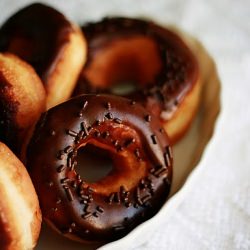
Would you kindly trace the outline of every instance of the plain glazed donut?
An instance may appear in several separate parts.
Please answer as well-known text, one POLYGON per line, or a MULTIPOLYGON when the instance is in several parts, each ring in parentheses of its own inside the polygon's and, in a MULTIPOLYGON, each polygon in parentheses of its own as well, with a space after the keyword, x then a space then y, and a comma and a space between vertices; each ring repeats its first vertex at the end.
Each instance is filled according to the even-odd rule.
POLYGON ((162 123, 168 134, 172 143, 175 143, 187 130, 196 112, 199 102, 200 91, 201 87, 199 73, 199 68, 195 57, 180 36, 169 30, 155 24, 153 22, 127 18, 106 18, 100 22, 87 24, 82 29, 86 37, 88 46, 87 62, 80 76, 74 95, 85 93, 106 93, 121 94, 141 103, 153 114, 161 118, 162 123), (122 93, 120 89, 125 87, 130 89, 129 93, 122 93), (129 82, 134 84, 129 86, 120 84, 129 82))
POLYGON ((70 22, 59 12, 47 6, 40 4, 33 4, 19 11, 14 15, 8 19, 0 29, 0 51, 7 51, 17 55, 32 65, 44 83, 47 94, 47 107, 53 106, 68 99, 71 95, 82 67, 86 59, 86 44, 81 31, 76 25, 70 22))
POLYGON ((32 67, 14 55, 8 53, 0 54, 0 140, 10 147, 15 153, 20 153, 23 141, 29 131, 39 118, 41 114, 45 109, 46 94, 42 82, 32 67))
POLYGON ((35 247, 40 232, 41 222, 41 214, 37 196, 33 185, 26 169, 13 153, 9 150, 7 146, 0 142, 0 220, 0 246, 1 250, 23 250, 32 249, 35 247))
POLYGON ((169 193, 172 174, 172 155, 167 136, 158 119, 150 115, 142 106, 122 97, 103 95, 83 95, 72 99, 47 111, 40 119, 27 150, 27 166, 39 197, 43 218, 55 229, 71 239, 90 242, 106 242, 114 240, 126 234, 139 224, 154 215, 166 201, 169 193), (93 183, 88 182, 77 173, 78 169, 77 160, 78 150, 88 144, 93 145, 100 149, 108 151, 113 162, 113 168, 108 175, 93 183))

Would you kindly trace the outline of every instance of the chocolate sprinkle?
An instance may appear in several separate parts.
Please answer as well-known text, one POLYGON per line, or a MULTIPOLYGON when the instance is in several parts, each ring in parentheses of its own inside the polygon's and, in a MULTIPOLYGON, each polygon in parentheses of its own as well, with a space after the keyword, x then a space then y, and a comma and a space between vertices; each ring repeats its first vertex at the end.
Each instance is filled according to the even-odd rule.
POLYGON ((72 130, 66 130, 66 133, 71 136, 76 137, 77 137, 78 134, 74 131, 72 130))
POLYGON ((64 165, 60 165, 57 169, 57 172, 60 173, 64 170, 65 170, 66 167, 64 165))
POLYGON ((110 133, 107 131, 105 131, 102 133, 102 136, 105 140, 108 136, 109 138, 110 133))
POLYGON ((118 140, 114 140, 116 141, 113 141, 113 145, 116 147, 119 145, 119 141, 118 140))
POLYGON ((163 154, 164 158, 165 164, 167 167, 171 166, 171 162, 168 152, 166 152, 163 154))
POLYGON ((78 117, 82 117, 83 115, 82 111, 78 112, 78 117))
POLYGON ((109 195, 108 202, 110 205, 114 200, 115 193, 112 193, 109 195))
POLYGON ((58 208, 54 207, 56 208, 52 208, 52 210, 53 212, 57 212, 58 210, 58 208))
POLYGON ((169 153, 170 158, 173 158, 172 148, 169 146, 167 146, 166 148, 168 155, 169 153))
POLYGON ((62 150, 60 150, 57 155, 57 159, 59 160, 63 160, 64 158, 64 151, 62 150))
POLYGON ((56 204, 60 204, 62 201, 59 197, 56 201, 56 204))
POLYGON ((145 180, 143 179, 140 180, 140 185, 143 187, 145 187, 145 180))
POLYGON ((99 214, 96 212, 95 211, 92 215, 97 218, 99 217, 99 214))
POLYGON ((144 196, 141 200, 143 204, 144 204, 151 199, 151 196, 149 195, 145 195, 147 196, 144 196))
POLYGON ((88 104, 88 103, 87 99, 83 104, 82 106, 82 110, 86 108, 88 104))
POLYGON ((73 147, 71 146, 67 146, 64 150, 65 153, 69 153, 73 151, 73 147))
POLYGON ((72 158, 71 157, 73 156, 68 156, 67 160, 67 164, 68 168, 70 168, 71 170, 72 166, 72 158))
POLYGON ((61 183, 64 184, 68 182, 70 180, 68 179, 70 178, 66 177, 62 179, 61 178, 61 183))
POLYGON ((46 183, 48 184, 47 185, 50 187, 51 187, 55 184, 51 181, 46 183))
POLYGON ((111 108, 111 103, 109 102, 107 102, 105 106, 109 111, 111 108))
POLYGON ((71 184, 72 187, 75 188, 77 187, 77 182, 76 181, 72 181, 71 184))
POLYGON ((77 174, 76 177, 78 181, 81 181, 81 177, 80 174, 77 174))
POLYGON ((168 168, 162 167, 161 168, 154 172, 154 174, 156 177, 160 177, 162 174, 166 173, 167 169, 168 168))
POLYGON ((101 122, 100 120, 96 120, 96 125, 99 126, 100 126, 101 122))
POLYGON ((135 149, 134 153, 137 158, 140 159, 140 153, 138 148, 136 149, 135 149))
POLYGON ((84 208, 84 212, 89 212, 90 205, 87 204, 84 208))
POLYGON ((117 226, 113 226, 113 230, 116 231, 120 231, 125 229, 126 228, 122 225, 115 225, 117 226))
POLYGON ((89 186, 88 185, 87 190, 89 193, 93 193, 94 191, 95 190, 91 187, 89 186))
POLYGON ((146 121, 149 122, 151 121, 151 116, 150 115, 146 115, 145 118, 146 121))
POLYGON ((120 124, 122 123, 122 120, 118 118, 114 118, 114 122, 120 124))
POLYGON ((88 200, 89 196, 82 194, 79 196, 83 199, 88 200))
POLYGON ((97 208, 96 208, 98 212, 103 213, 104 211, 104 210, 101 206, 97 206, 97 208))
POLYGON ((85 205, 89 203, 89 201, 84 199, 80 201, 81 204, 85 204, 85 205))
POLYGON ((70 187, 64 186, 64 189, 67 197, 69 201, 73 201, 73 196, 71 190, 68 188, 70 187))
POLYGON ((100 137, 101 135, 100 131, 96 130, 94 133, 94 134, 96 137, 100 137))
POLYGON ((126 194, 126 190, 124 186, 120 186, 120 191, 121 195, 125 196, 124 195, 126 194))
POLYGON ((127 208, 133 205, 132 204, 131 202, 130 202, 126 202, 125 205, 127 208))
POLYGON ((135 142, 135 138, 134 138, 127 140, 124 144, 125 147, 127 147, 134 143, 135 142))
POLYGON ((105 118, 109 119, 113 119, 113 117, 112 112, 111 114, 110 112, 106 114, 105 117, 105 118))
POLYGON ((88 212, 84 214, 81 216, 83 219, 86 219, 92 216, 92 213, 90 212, 88 212))
POLYGON ((143 204, 143 203, 141 199, 142 198, 137 198, 137 201, 138 205, 142 206, 143 204))
POLYGON ((67 234, 68 233, 72 233, 72 228, 68 227, 70 228, 66 229, 64 233, 67 234))
POLYGON ((152 134, 154 135, 151 135, 151 137, 153 144, 157 144, 156 135, 152 134))
POLYGON ((52 130, 48 133, 52 136, 55 136, 56 134, 57 133, 53 130, 52 130))
POLYGON ((82 130, 84 131, 84 135, 86 136, 90 135, 89 134, 88 130, 86 126, 86 122, 84 120, 81 124, 82 130))
POLYGON ((120 203, 121 201, 120 197, 120 193, 116 192, 114 195, 114 200, 115 202, 120 203))

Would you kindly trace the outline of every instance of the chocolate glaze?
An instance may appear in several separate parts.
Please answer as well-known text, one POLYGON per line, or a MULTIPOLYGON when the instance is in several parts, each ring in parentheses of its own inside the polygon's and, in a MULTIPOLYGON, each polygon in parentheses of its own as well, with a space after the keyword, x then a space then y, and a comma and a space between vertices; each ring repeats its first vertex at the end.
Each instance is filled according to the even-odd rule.
POLYGON ((99 22, 95 23, 90 23, 82 27, 82 29, 86 37, 88 45, 88 55, 87 62, 80 76, 74 95, 86 93, 109 93, 110 89, 94 87, 92 82, 86 77, 85 73, 97 53, 101 53, 102 49, 114 41, 126 39, 128 37, 134 37, 139 35, 151 39, 157 44, 158 50, 162 63, 162 68, 159 74, 155 75, 155 82, 149 82, 141 86, 137 83, 137 90, 127 96, 141 103, 151 112, 158 116, 163 111, 173 113, 173 106, 178 106, 184 98, 185 94, 191 90, 198 78, 198 65, 196 59, 190 50, 178 35, 169 30, 162 27, 150 21, 128 18, 106 18, 99 22))
POLYGON ((15 153, 19 147, 20 146, 18 141, 16 135, 20 133, 19 128, 20 127, 18 124, 17 120, 17 116, 19 104, 15 99, 13 96, 12 86, 5 78, 1 71, 0 72, 0 141, 4 142, 7 146, 8 145, 15 153))
POLYGON ((46 84, 46 79, 53 68, 55 60, 60 57, 60 51, 63 51, 64 46, 69 42, 69 35, 72 30, 72 27, 69 21, 59 12, 45 5, 36 3, 22 9, 7 20, 0 29, 0 51, 4 52, 7 51, 17 55, 32 65, 45 84, 46 84))
POLYGON ((167 136, 156 118, 149 116, 148 112, 140 105, 125 98, 106 95, 82 95, 57 106, 44 113, 37 125, 27 151, 27 166, 39 197, 43 216, 51 225, 68 237, 84 241, 95 242, 108 242, 119 238, 125 235, 140 223, 153 216, 161 207, 168 197, 172 175, 172 156, 167 136), (85 166, 78 166, 76 159, 79 148, 83 147, 87 142, 109 151, 113 160, 113 169, 106 177, 94 183, 89 183, 77 173, 77 169, 85 166))

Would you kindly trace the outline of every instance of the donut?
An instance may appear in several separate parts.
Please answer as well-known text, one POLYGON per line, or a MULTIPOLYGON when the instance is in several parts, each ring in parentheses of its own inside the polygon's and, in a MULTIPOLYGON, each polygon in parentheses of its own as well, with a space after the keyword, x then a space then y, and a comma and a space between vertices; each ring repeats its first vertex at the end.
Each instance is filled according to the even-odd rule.
POLYGON ((73 95, 85 93, 109 93, 121 95, 131 98, 143 104, 147 110, 160 118, 162 123, 168 134, 172 143, 177 142, 185 133, 188 129, 194 117, 199 103, 201 86, 198 63, 192 51, 178 34, 168 29, 162 27, 150 21, 128 18, 106 18, 99 22, 86 24, 82 29, 86 37, 88 46, 87 61, 85 66, 82 71, 73 95))
POLYGON ((7 20, 0 29, 0 51, 4 52, 7 51, 17 55, 32 65, 42 80, 47 92, 47 106, 48 108, 68 99, 71 95, 82 67, 86 59, 86 42, 79 27, 69 21, 60 13, 56 10, 45 5, 36 3, 22 9, 7 20))
POLYGON ((41 224, 41 214, 37 196, 33 185, 25 167, 24 166, 6 145, 0 142, 0 220, 0 246, 1 250, 23 250, 32 249, 35 247, 40 232, 41 224))
MULTIPOLYGON (((126 98, 110 95, 93 95, 89 94, 76 97, 47 111, 41 118, 37 125, 27 150, 27 166, 38 195, 44 220, 56 230, 71 239, 86 242, 110 242, 125 235, 140 223, 153 216, 161 207, 168 197, 172 175, 172 155, 168 138, 158 119, 152 116, 139 104, 126 98), (107 175, 93 182, 87 180, 79 171, 78 160, 80 150, 87 146, 91 145, 104 152, 112 159, 113 168, 107 175)), ((96 152, 94 157, 100 157, 96 152)), ((89 170, 85 169, 85 176, 89 170)))
POLYGON ((20 59, 16 56, 9 53, 0 53, 0 141, 4 142, 9 147, 16 153, 20 152, 24 139, 31 128, 39 118, 41 114, 45 110, 46 94, 42 82, 32 67, 20 59))

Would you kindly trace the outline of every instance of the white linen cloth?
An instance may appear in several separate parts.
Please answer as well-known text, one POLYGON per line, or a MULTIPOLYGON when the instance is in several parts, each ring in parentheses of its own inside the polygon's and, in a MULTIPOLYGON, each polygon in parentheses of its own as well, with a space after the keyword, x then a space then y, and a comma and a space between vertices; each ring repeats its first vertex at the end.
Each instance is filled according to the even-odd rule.
MULTIPOLYGON (((231 1, 221 0, 182 0, 111 0, 107 1, 87 0, 58 1, 57 0, 41 1, 46 2, 59 9, 71 19, 79 23, 96 20, 108 15, 123 15, 148 17, 160 22, 174 25, 188 32, 198 38, 208 50, 216 61, 222 84, 222 93, 221 97, 222 109, 213 138, 209 144, 198 167, 183 187, 185 195, 172 215, 165 220, 160 221, 157 228, 149 239, 139 239, 134 242, 130 249, 142 250, 147 249, 191 250, 210 249, 250 249, 250 103, 250 1, 246 0, 231 1)), ((0 22, 1 24, 9 15, 32 1, 26 0, 0 0, 0 7, 1 11, 0 22)))

